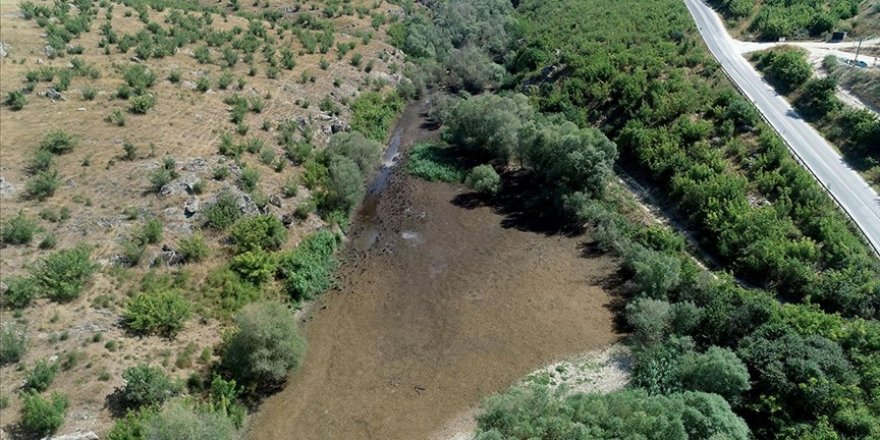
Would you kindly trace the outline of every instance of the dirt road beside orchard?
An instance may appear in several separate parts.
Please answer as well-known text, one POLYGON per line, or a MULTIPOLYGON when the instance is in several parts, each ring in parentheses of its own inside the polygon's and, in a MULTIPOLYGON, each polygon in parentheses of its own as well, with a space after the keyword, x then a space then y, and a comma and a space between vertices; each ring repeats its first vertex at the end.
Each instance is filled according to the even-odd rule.
MULTIPOLYGON (((338 291, 327 292, 308 314, 304 328, 310 346, 304 363, 284 390, 267 400, 252 420, 249 438, 257 440, 288 439, 425 439, 461 411, 502 390, 540 366, 565 357, 610 344, 617 339, 612 329, 611 296, 599 286, 614 273, 618 264, 607 257, 583 257, 581 247, 586 238, 543 234, 506 226, 505 217, 484 206, 459 207, 452 201, 468 190, 461 186, 418 181, 396 170, 367 218, 355 221, 350 242, 370 245, 365 251, 351 248, 345 253, 338 291)), ((437 134, 424 130, 417 109, 410 108, 399 123, 403 151, 416 140, 437 134)))

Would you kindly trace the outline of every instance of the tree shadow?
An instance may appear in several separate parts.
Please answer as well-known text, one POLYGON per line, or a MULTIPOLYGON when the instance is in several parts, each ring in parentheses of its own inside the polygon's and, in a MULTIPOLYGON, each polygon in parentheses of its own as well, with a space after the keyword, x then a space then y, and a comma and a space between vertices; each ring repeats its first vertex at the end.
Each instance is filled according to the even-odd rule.
POLYGON ((131 408, 123 397, 122 388, 116 388, 113 392, 107 395, 104 402, 104 408, 108 410, 114 418, 119 418, 124 417, 131 408))
POLYGON ((582 234, 584 230, 581 224, 560 213, 558 201, 548 189, 546 185, 536 180, 532 174, 524 170, 503 172, 501 189, 495 196, 489 196, 474 192, 470 192, 457 195, 450 201, 453 205, 466 209, 475 209, 481 207, 489 207, 497 214, 502 216, 501 226, 527 232, 541 233, 549 236, 560 235, 572 237, 582 234))

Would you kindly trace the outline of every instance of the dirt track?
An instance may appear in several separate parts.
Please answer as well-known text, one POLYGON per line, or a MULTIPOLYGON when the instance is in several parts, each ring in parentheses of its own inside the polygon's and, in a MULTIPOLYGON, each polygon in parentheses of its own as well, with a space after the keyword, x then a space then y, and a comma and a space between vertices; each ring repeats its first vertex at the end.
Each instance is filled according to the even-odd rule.
MULTIPOLYGON (((250 439, 425 439, 461 411, 500 391, 536 368, 566 356, 608 345, 618 338, 612 330, 612 314, 606 307, 612 298, 598 285, 615 271, 616 263, 604 257, 582 257, 580 249, 585 237, 572 238, 503 227, 505 218, 487 207, 459 207, 451 202, 467 190, 463 187, 418 181, 396 172, 377 202, 378 226, 372 232, 368 221, 354 224, 352 243, 364 235, 378 233, 376 242, 365 251, 349 250, 340 273, 340 289, 324 295, 304 324, 310 347, 305 362, 285 389, 265 402, 251 424, 250 439)), ((402 119, 403 150, 418 138, 432 135, 420 128, 417 114, 411 109, 402 119)))

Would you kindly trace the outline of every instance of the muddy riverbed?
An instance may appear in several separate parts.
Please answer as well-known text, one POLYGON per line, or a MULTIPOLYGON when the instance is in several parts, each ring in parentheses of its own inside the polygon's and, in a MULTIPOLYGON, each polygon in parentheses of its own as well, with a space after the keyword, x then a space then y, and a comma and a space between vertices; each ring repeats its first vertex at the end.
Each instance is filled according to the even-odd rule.
MULTIPOLYGON (((339 288, 323 295, 307 314, 303 326, 310 346, 303 364, 283 390, 266 401, 252 420, 249 439, 366 439, 399 440, 428 439, 451 420, 486 397, 503 390, 534 369, 574 354, 606 346, 619 339, 612 329, 611 295, 600 286, 614 274, 617 264, 607 257, 583 256, 582 246, 589 238, 535 232, 511 226, 497 210, 474 202, 461 206, 468 191, 464 186, 423 182, 405 175, 398 166, 385 176, 387 182, 374 188, 355 220, 339 274, 339 288)), ((406 110, 394 134, 402 152, 418 140, 437 136, 425 126, 418 105, 406 110)))

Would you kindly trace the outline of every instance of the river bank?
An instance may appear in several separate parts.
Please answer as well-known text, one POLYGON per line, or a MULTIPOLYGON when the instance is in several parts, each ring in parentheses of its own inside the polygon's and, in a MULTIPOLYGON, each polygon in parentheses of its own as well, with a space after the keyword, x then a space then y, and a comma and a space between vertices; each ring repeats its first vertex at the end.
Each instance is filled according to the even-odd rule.
MULTIPOLYGON (((571 355, 606 346, 616 341, 610 294, 600 286, 614 274, 618 263, 605 256, 583 256, 583 238, 510 227, 504 215, 478 203, 458 203, 468 191, 464 186, 426 182, 411 178, 398 165, 387 176, 387 188, 368 196, 350 231, 348 249, 343 252, 338 288, 325 294, 304 316, 309 348, 305 361, 284 390, 267 400, 252 420, 249 439, 425 439, 466 408, 472 407, 486 396, 502 391, 535 369, 571 355)), ((395 131, 403 152, 417 141, 436 137, 417 106, 406 109, 395 131)))

